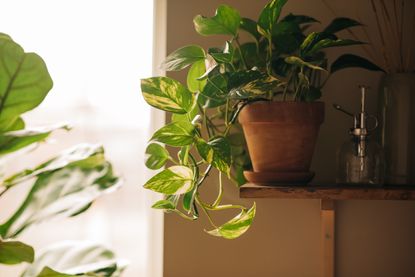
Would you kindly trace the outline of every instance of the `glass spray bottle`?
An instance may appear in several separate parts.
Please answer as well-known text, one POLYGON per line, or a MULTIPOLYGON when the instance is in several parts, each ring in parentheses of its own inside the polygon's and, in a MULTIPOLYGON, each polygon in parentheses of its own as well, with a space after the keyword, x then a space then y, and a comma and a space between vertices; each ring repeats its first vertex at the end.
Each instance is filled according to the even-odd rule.
POLYGON ((342 145, 338 153, 337 170, 337 177, 336 182, 343 184, 358 184, 365 185, 369 184, 376 185, 382 185, 384 181, 384 156, 382 148, 375 140, 371 138, 371 133, 377 128, 378 122, 376 117, 367 113, 365 105, 367 87, 360 86, 361 94, 361 111, 357 114, 353 114, 345 110, 340 105, 333 105, 337 109, 352 117, 354 122, 353 127, 349 132, 351 138, 342 145), (372 127, 368 127, 369 121, 373 121, 372 127))

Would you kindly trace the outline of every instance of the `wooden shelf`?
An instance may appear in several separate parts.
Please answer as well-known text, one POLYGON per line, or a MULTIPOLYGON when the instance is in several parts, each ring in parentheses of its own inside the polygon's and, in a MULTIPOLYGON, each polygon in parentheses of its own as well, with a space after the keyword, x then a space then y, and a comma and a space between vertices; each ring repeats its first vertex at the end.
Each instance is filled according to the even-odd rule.
POLYGON ((273 186, 248 183, 240 188, 240 198, 269 198, 292 199, 311 199, 334 200, 415 200, 415 186, 408 186, 386 185, 381 187, 367 186, 326 185, 317 185, 313 184, 305 185, 279 185, 273 186))

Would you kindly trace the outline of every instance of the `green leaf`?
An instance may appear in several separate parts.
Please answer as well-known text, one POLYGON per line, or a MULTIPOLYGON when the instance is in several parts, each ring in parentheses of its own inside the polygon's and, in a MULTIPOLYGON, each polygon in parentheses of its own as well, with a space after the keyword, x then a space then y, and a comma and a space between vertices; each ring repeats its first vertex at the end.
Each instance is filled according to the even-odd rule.
POLYGON ((168 200, 160 200, 158 201, 152 205, 152 208, 156 209, 173 210, 177 207, 176 206, 175 204, 168 200))
POLYGON ((79 147, 74 150, 68 151, 32 170, 14 176, 13 181, 19 183, 30 177, 34 178, 34 183, 24 201, 17 210, 4 224, 0 225, 0 236, 7 238, 15 237, 31 225, 59 216, 71 216, 85 210, 86 207, 101 195, 116 188, 120 183, 117 177, 113 175, 111 164, 108 163, 103 156, 103 148, 79 147))
POLYGON ((251 19, 247 18, 242 18, 240 26, 240 28, 248 33, 257 41, 259 41, 261 37, 261 35, 258 31, 257 22, 251 19))
POLYGON ((295 15, 291 13, 288 14, 288 15, 284 17, 281 21, 284 22, 290 22, 294 23, 298 25, 310 23, 320 22, 319 21, 312 17, 304 15, 295 15))
POLYGON ((27 169, 3 180, 2 186, 12 186, 25 181, 30 178, 34 177, 43 173, 46 173, 61 169, 67 166, 79 166, 91 168, 101 165, 105 162, 104 155, 104 151, 101 145, 88 144, 80 144, 64 151, 59 155, 43 163, 32 169, 27 169))
POLYGON ((188 113, 184 114, 172 114, 171 121, 172 122, 184 121, 190 123, 191 123, 194 118, 199 114, 199 110, 198 105, 194 105, 190 111, 188 113))
POLYGON ((40 142, 44 140, 55 130, 60 129, 68 130, 70 129, 68 125, 54 125, 56 126, 51 126, 34 129, 27 129, 7 132, 0 135, 0 156, 14 152, 18 150, 34 143, 40 142))
POLYGON ((206 108, 210 108, 217 107, 223 105, 226 101, 227 93, 227 80, 225 76, 220 74, 208 77, 206 85, 203 90, 199 95, 198 102, 202 107, 206 108))
POLYGON ((155 143, 150 143, 147 147, 145 152, 148 156, 146 161, 145 164, 147 168, 152 169, 154 170, 159 169, 164 166, 169 159, 169 157, 170 157, 168 152, 164 147, 160 145, 155 143))
POLYGON ((206 71, 205 62, 204 60, 199 60, 201 61, 196 61, 191 67, 188 72, 187 77, 187 85, 188 89, 192 92, 201 92, 206 84, 206 80, 199 80, 200 77, 204 75, 206 71))
POLYGON ((168 55, 166 59, 163 64, 166 71, 174 71, 181 70, 194 63, 198 61, 204 61, 205 57, 205 51, 200 46, 194 45, 189 45, 184 47, 180 48, 168 55))
POLYGON ((300 47, 300 55, 303 57, 307 56, 309 52, 314 46, 314 45, 320 41, 326 39, 330 39, 335 40, 338 38, 334 35, 329 33, 321 32, 312 32, 305 38, 300 47))
POLYGON ((341 56, 338 59, 332 63, 330 71, 332 73, 343 69, 357 67, 357 68, 361 68, 373 71, 380 71, 385 72, 384 70, 370 61, 362 57, 355 55, 349 54, 345 54, 341 56))
POLYGON ((286 63, 294 65, 301 67, 305 66, 312 69, 317 70, 326 71, 325 69, 316 65, 312 64, 308 62, 303 61, 301 58, 294 56, 288 56, 290 57, 286 57, 284 60, 286 63))
POLYGON ((188 165, 189 161, 188 163, 190 148, 190 146, 184 146, 183 148, 182 146, 177 155, 180 162, 180 164, 187 165, 188 165))
POLYGON ((4 131, 9 122, 15 120, 23 113, 33 109, 39 105, 43 100, 52 87, 53 83, 46 66, 41 57, 34 53, 25 53, 21 46, 13 41, 5 34, 0 37, 0 76, 2 76, 0 79, 0 131, 4 131))
POLYGON ((166 125, 154 133, 151 139, 171 146, 185 146, 190 144, 193 142, 195 129, 193 125, 188 122, 184 121, 177 121, 166 125))
POLYGON ((211 48, 209 49, 209 53, 214 59, 217 63, 230 63, 233 61, 234 53, 234 49, 232 45, 229 41, 227 41, 223 50, 215 48, 211 48))
POLYGON ((342 46, 359 45, 364 44, 364 42, 348 39, 335 39, 337 40, 329 39, 323 39, 318 42, 314 45, 310 51, 308 51, 307 55, 312 55, 325 48, 336 47, 342 46))
POLYGON ((166 77, 152 77, 154 78, 142 79, 141 82, 141 90, 144 98, 148 104, 154 107, 165 111, 182 114, 186 113, 191 110, 194 100, 192 93, 185 87, 179 82, 173 79, 166 77))
POLYGON ((230 92, 231 98, 236 99, 243 99, 254 98, 263 95, 272 91, 277 88, 281 81, 271 76, 265 75, 263 77, 244 83, 237 87, 231 89, 230 92))
POLYGON ((285 4, 286 4, 287 0, 272 0, 265 6, 261 12, 261 13, 258 20, 258 32, 267 37, 271 37, 274 24, 278 21, 282 8, 285 4))
POLYGON ((199 15, 196 16, 193 20, 194 25, 196 31, 200 34, 205 36, 212 35, 221 35, 219 34, 227 35, 231 35, 236 38, 239 29, 241 18, 239 12, 233 8, 227 5, 220 5, 216 11, 215 15, 213 17, 209 18, 199 15))
POLYGON ((304 36, 301 31, 298 24, 292 22, 282 21, 273 26, 272 37, 272 41, 276 50, 282 53, 287 53, 289 54, 296 51, 300 46, 304 38, 304 36))
POLYGON ((116 259, 115 254, 108 249, 100 245, 94 243, 81 241, 65 241, 50 246, 42 250, 37 253, 35 262, 27 267, 21 277, 65 277, 80 276, 84 277, 89 276, 100 276, 104 277, 117 276, 121 273, 125 266, 123 262, 116 259))
POLYGON ((359 22, 353 19, 342 17, 338 17, 340 18, 335 18, 324 30, 324 32, 329 33, 335 33, 340 31, 346 29, 356 26, 361 26, 363 25, 359 22))
POLYGON ((0 263, 10 265, 18 264, 23 262, 27 262, 29 263, 33 262, 34 258, 34 249, 30 246, 19 241, 15 241, 7 240, 6 241, 0 240, 0 263))
POLYGON ((228 239, 233 239, 237 238, 246 232, 249 228, 252 223, 255 216, 256 208, 255 202, 254 204, 248 211, 244 210, 238 215, 234 218, 224 224, 216 229, 207 232, 214 236, 222 237, 228 239))
POLYGON ((176 195, 183 194, 189 191, 193 188, 193 171, 189 167, 183 166, 173 166, 167 169, 166 169, 152 177, 150 180, 149 179, 143 187, 160 193, 171 195, 172 194, 176 195))
POLYGON ((229 143, 226 138, 222 137, 216 137, 206 142, 202 139, 199 139, 196 144, 197 149, 201 157, 207 162, 213 165, 214 167, 223 172, 229 174, 230 170, 231 162, 231 148, 229 143))
POLYGON ((15 117, 7 120, 3 121, 0 120, 0 133, 3 133, 11 131, 15 131, 19 130, 24 129, 25 125, 25 124, 24 120, 20 117, 15 117))

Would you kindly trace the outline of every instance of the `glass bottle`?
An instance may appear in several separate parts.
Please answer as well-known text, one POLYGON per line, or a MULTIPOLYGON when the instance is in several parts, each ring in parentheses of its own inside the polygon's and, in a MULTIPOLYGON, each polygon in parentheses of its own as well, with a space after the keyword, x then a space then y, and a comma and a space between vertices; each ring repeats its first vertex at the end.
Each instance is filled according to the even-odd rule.
POLYGON ((339 105, 335 105, 335 108, 353 117, 354 121, 354 125, 349 132, 351 138, 342 145, 338 153, 337 170, 337 177, 336 182, 341 184, 382 185, 384 181, 384 156, 382 147, 373 139, 371 137, 371 133, 377 126, 377 118, 368 114, 365 109, 365 95, 367 88, 362 86, 361 87, 361 112, 355 115, 346 111, 339 105), (368 128, 368 121, 370 120, 374 121, 375 125, 371 128, 368 128))

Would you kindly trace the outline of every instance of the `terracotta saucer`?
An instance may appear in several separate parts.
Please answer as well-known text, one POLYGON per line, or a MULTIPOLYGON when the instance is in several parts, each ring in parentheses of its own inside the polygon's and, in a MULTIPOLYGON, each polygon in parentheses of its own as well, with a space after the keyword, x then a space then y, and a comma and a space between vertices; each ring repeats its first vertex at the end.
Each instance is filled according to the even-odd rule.
POLYGON ((285 184, 302 184, 307 183, 311 181, 315 174, 314 172, 262 172, 244 171, 244 175, 248 182, 254 183, 258 183, 267 185, 280 184, 284 183, 285 184))

